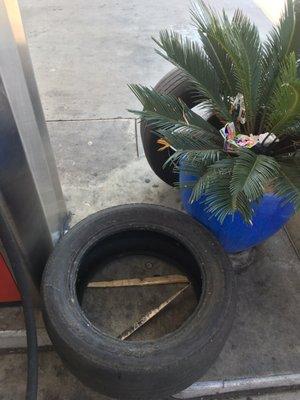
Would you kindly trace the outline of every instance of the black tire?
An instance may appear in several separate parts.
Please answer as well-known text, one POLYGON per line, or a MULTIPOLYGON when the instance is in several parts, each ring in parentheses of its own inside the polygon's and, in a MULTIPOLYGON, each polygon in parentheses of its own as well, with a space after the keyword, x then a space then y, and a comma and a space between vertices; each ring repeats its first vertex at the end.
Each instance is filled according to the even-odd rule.
MULTIPOLYGON (((169 151, 158 152, 159 146, 157 142, 158 137, 149 127, 145 121, 141 121, 140 132, 145 155, 150 166, 157 176, 163 180, 163 181, 172 186, 178 180, 178 176, 173 171, 172 165, 163 168, 163 166, 171 154, 169 151)), ((193 95, 193 92, 190 87, 188 79, 182 71, 178 69, 174 69, 167 74, 156 84, 155 88, 158 92, 174 96, 182 99, 186 103, 189 108, 193 108, 197 104, 193 95)))
POLYGON ((121 399, 158 399, 179 392, 191 384, 205 372, 215 360, 223 346, 232 325, 235 307, 235 278, 226 254, 209 232, 186 214, 165 207, 142 204, 114 207, 94 214, 79 223, 57 244, 44 272, 42 286, 44 309, 44 318, 49 335, 57 351, 72 371, 83 383, 108 396, 121 399), (179 329, 157 340, 140 342, 134 341, 124 342, 103 333, 90 322, 83 313, 77 299, 77 277, 84 280, 83 273, 87 264, 92 265, 107 256, 122 253, 123 249, 135 251, 144 247, 151 250, 152 241, 157 252, 162 254, 168 252, 180 262, 185 262, 188 274, 202 286, 199 303, 194 312, 179 329))

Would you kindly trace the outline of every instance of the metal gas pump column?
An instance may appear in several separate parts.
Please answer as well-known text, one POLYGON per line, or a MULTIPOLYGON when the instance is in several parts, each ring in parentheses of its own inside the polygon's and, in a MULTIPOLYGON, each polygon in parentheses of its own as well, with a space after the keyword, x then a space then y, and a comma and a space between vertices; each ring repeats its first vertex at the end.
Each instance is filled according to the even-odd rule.
POLYGON ((23 27, 17 0, 0 0, 0 151, 0 189, 2 198, 10 215, 15 234, 28 265, 28 271, 32 284, 32 290, 37 296, 37 290, 43 269, 54 244, 59 238, 63 229, 67 213, 43 112, 23 27))

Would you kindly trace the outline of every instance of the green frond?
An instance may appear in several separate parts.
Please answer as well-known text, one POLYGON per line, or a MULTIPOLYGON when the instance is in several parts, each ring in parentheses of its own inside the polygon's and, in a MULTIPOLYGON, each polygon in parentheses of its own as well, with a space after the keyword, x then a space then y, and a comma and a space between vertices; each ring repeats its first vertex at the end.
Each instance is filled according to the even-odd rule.
POLYGON ((234 77, 236 91, 243 93, 245 101, 247 116, 247 129, 249 134, 254 132, 255 121, 260 97, 261 63, 262 48, 258 30, 256 26, 239 10, 235 12, 231 22, 224 11, 221 18, 212 8, 207 7, 203 1, 199 1, 200 11, 193 11, 194 19, 198 25, 198 30, 205 35, 208 30, 210 35, 217 44, 223 51, 227 59, 233 65, 231 69, 226 68, 226 72, 229 82, 234 77))
POLYGON ((162 137, 173 147, 177 149, 191 149, 207 146, 213 148, 220 148, 223 144, 219 131, 208 122, 188 108, 181 100, 169 95, 162 94, 152 89, 138 85, 130 85, 131 89, 145 108, 141 111, 132 111, 147 122, 152 128, 156 129, 157 133, 162 137))
POLYGON ((214 178, 213 184, 209 184, 209 190, 206 190, 204 204, 206 205, 205 209, 210 213, 216 217, 222 224, 226 217, 233 214, 232 203, 232 197, 230 191, 229 192, 228 187, 230 180, 230 176, 219 176, 214 178))
POLYGON ((221 174, 219 175, 226 175, 229 173, 231 173, 234 165, 234 157, 232 157, 228 155, 228 157, 226 158, 222 158, 218 160, 213 164, 210 167, 211 170, 215 170, 213 171, 221 174))
POLYGON ((213 149, 222 149, 221 144, 217 144, 213 137, 209 136, 206 132, 190 126, 185 126, 185 127, 165 129, 164 130, 158 129, 157 134, 158 136, 163 138, 173 148, 177 150, 183 150, 185 151, 210 148, 213 149))
POLYGON ((214 67, 220 81, 221 91, 228 96, 234 97, 238 91, 235 84, 235 79, 231 61, 221 45, 219 44, 214 35, 214 26, 218 24, 218 20, 204 1, 199 1, 198 3, 194 3, 190 12, 191 12, 192 18, 196 26, 205 52, 210 62, 214 67))
POLYGON ((242 193, 252 202, 261 198, 274 178, 278 176, 279 166, 277 162, 274 158, 265 155, 257 154, 248 149, 244 149, 239 152, 239 156, 235 158, 231 181, 230 184, 230 190, 234 200, 234 204, 238 200, 238 196, 242 193))
POLYGON ((294 37, 296 18, 295 20, 294 0, 286 0, 285 3, 284 10, 280 18, 278 25, 273 27, 265 42, 263 47, 264 51, 264 66, 266 71, 267 71, 274 66, 276 70, 279 69, 281 64, 289 53, 293 50, 292 47, 294 37))
MULTIPOLYGON (((262 63, 263 69, 261 85, 262 90, 260 104, 267 104, 272 97, 272 95, 281 66, 284 61, 291 51, 292 49, 292 45, 295 29, 295 25, 294 0, 287 0, 285 4, 284 11, 280 19, 278 26, 274 26, 263 45, 263 52, 262 63)), ((262 119, 261 126, 263 126, 266 110, 262 119)))
POLYGON ((221 95, 219 78, 218 77, 215 70, 204 51, 197 43, 186 38, 174 32, 160 31, 159 40, 154 39, 154 40, 161 50, 157 50, 158 54, 159 54, 179 68, 181 68, 189 77, 194 87, 208 99, 209 99, 217 112, 226 120, 230 120, 230 114, 226 103, 221 95))
POLYGON ((253 211, 250 203, 244 193, 241 193, 236 200, 236 204, 234 207, 232 194, 228 188, 230 184, 231 175, 229 174, 222 175, 218 174, 210 185, 206 188, 205 195, 204 203, 206 204, 206 210, 216 217, 222 224, 228 215, 232 215, 237 211, 241 213, 244 218, 246 222, 250 223, 252 217, 253 211))
POLYGON ((198 149, 200 148, 194 150, 192 149, 185 150, 185 149, 178 150, 171 156, 167 162, 175 162, 177 163, 181 161, 188 164, 197 165, 204 165, 206 166, 214 163, 222 157, 226 157, 226 153, 222 150, 218 149, 198 149))
POLYGON ((205 209, 221 221, 222 223, 226 216, 233 213, 232 204, 232 198, 228 189, 230 174, 229 168, 223 169, 210 168, 209 166, 202 168, 203 172, 201 176, 199 176, 192 190, 190 198, 190 202, 198 201, 203 195, 202 201, 205 205, 205 209))
POLYGON ((203 194, 204 194, 211 184, 212 178, 211 174, 210 174, 206 172, 201 176, 198 179, 196 183, 194 183, 189 201, 192 203, 200 199, 203 194))
POLYGON ((210 213, 216 217, 222 224, 228 215, 232 215, 234 211, 232 205, 232 197, 230 191, 228 190, 234 162, 232 158, 225 158, 217 161, 213 164, 208 167, 206 175, 207 177, 207 183, 203 192, 204 198, 205 209, 210 213))
POLYGON ((262 49, 258 28, 238 9, 233 16, 232 25, 232 34, 236 41, 235 44, 238 57, 234 63, 241 93, 244 95, 246 108, 246 116, 249 121, 249 134, 254 132, 256 118, 259 105, 260 93, 260 85, 262 73, 261 61, 262 49))
MULTIPOLYGON (((207 170, 207 166, 206 166, 202 164, 190 164, 184 163, 186 164, 180 164, 180 166, 177 164, 174 165, 174 172, 178 172, 178 173, 182 171, 185 174, 192 176, 196 178, 200 178, 201 177, 205 174, 207 170)), ((186 183, 186 179, 183 183, 183 185, 179 185, 184 187, 187 182, 186 183)), ((193 179, 193 184, 195 184, 195 182, 193 179)))
POLYGON ((169 127, 178 123, 181 126, 195 126, 195 128, 204 130, 209 133, 213 134, 219 137, 219 131, 212 125, 198 114, 189 109, 181 100, 176 98, 173 96, 161 93, 153 89, 140 85, 129 85, 129 87, 139 100, 143 106, 145 110, 128 110, 131 112, 141 117, 144 116, 150 126, 162 128, 169 127), (147 114, 149 114, 149 118, 146 118, 147 114))
MULTIPOLYGON (((208 168, 213 167, 215 163, 219 163, 223 159, 229 157, 223 150, 213 149, 205 149, 197 151, 197 153, 193 150, 188 150, 176 151, 175 155, 170 157, 170 161, 174 161, 173 157, 175 157, 176 165, 180 164, 180 170, 187 174, 192 175, 196 177, 201 177, 207 172, 208 168)), ((210 170, 211 174, 215 171, 210 170)), ((221 168, 225 168, 224 164, 221 168)))
POLYGON ((280 166, 280 172, 278 177, 274 183, 274 193, 279 197, 283 198, 284 202, 291 202, 294 206, 297 212, 300 208, 300 163, 289 160, 290 161, 282 162, 284 161, 279 162, 280 166))
POLYGON ((192 6, 190 10, 193 22, 194 22, 196 27, 202 32, 204 33, 208 33, 213 26, 217 24, 220 19, 219 15, 217 11, 208 6, 204 0, 199 0, 197 1, 192 3, 192 6))
POLYGON ((287 56, 284 64, 283 64, 275 84, 275 89, 270 104, 270 110, 269 114, 266 118, 266 126, 269 131, 278 134, 282 133, 290 124, 294 124, 300 117, 300 81, 297 77, 296 64, 296 58, 293 52, 287 56))
POLYGON ((300 136, 300 117, 298 121, 297 119, 293 124, 290 124, 284 131, 284 133, 292 137, 295 136, 300 136))
POLYGON ((300 209, 300 68, 296 63, 295 54, 291 52, 295 27, 294 0, 287 0, 284 12, 277 27, 272 30, 265 42, 261 43, 257 28, 240 10, 236 10, 231 21, 224 11, 219 15, 202 0, 198 0, 191 12, 201 40, 202 46, 173 32, 163 31, 156 42, 159 47, 158 53, 185 73, 191 86, 199 96, 200 107, 210 110, 222 124, 233 121, 237 134, 255 135, 268 132, 276 135, 277 140, 272 143, 258 143, 251 149, 243 148, 241 141, 230 147, 224 145, 224 140, 218 129, 196 113, 190 110, 182 100, 139 85, 131 85, 131 89, 143 105, 143 111, 132 111, 142 119, 163 139, 162 144, 171 147, 175 152, 168 160, 174 167, 174 171, 180 171, 191 177, 190 182, 182 182, 180 186, 192 188, 190 202, 201 199, 206 210, 222 222, 229 215, 240 214, 246 222, 251 223, 253 212, 253 204, 259 201, 269 189, 286 202, 292 202, 296 209, 300 209), (231 113, 232 100, 240 93, 243 97, 245 103, 246 123, 235 120, 237 113, 231 113))

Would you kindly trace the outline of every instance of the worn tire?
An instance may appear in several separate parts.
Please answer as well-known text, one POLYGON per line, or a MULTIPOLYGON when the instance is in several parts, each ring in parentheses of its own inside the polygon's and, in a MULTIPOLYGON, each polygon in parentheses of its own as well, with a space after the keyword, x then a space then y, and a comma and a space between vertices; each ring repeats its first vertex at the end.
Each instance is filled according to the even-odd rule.
POLYGON ((181 391, 205 373, 218 356, 231 328, 235 309, 235 278, 226 254, 211 234, 189 216, 175 210, 159 206, 141 204, 119 206, 104 210, 90 216, 71 229, 56 246, 48 262, 43 275, 42 290, 45 323, 50 337, 58 353, 72 371, 83 383, 108 396, 121 399, 159 399, 181 391), (123 342, 103 333, 90 322, 81 310, 76 291, 78 275, 81 280, 87 265, 96 264, 105 257, 125 251, 140 251, 144 246, 147 250, 175 257, 180 264, 185 263, 187 274, 201 286, 201 296, 194 312, 179 329, 155 341, 133 342, 123 342))
MULTIPOLYGON (((145 121, 141 121, 140 130, 141 137, 146 158, 150 166, 157 176, 163 180, 163 181, 172 186, 178 180, 178 176, 173 171, 172 165, 163 168, 163 166, 171 154, 172 150, 159 152, 158 150, 160 146, 157 143, 157 136, 145 121)), ((168 94, 182 99, 190 109, 196 105, 195 98, 189 84, 189 82, 185 74, 180 69, 174 69, 164 76, 156 85, 154 89, 161 93, 168 94)))

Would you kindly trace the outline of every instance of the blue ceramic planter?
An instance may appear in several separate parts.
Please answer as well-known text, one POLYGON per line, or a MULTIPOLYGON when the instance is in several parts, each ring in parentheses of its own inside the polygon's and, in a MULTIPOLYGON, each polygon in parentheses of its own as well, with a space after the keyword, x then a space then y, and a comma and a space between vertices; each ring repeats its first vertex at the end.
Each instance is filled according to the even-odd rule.
MULTIPOLYGON (((189 200, 191 193, 191 189, 181 189, 181 197, 184 208, 188 213, 211 231, 219 241, 227 253, 234 253, 242 251, 252 247, 264 241, 278 231, 289 219, 295 212, 293 205, 289 203, 284 203, 280 198, 270 194, 265 194, 262 199, 258 204, 253 204, 254 211, 253 221, 253 225, 246 224, 239 213, 226 217, 222 225, 213 215, 205 211, 205 206, 200 199, 190 205, 189 200)), ((180 182, 182 183, 195 180, 195 177, 185 174, 181 170, 180 175, 180 182)))

